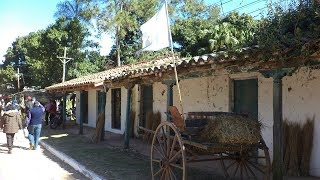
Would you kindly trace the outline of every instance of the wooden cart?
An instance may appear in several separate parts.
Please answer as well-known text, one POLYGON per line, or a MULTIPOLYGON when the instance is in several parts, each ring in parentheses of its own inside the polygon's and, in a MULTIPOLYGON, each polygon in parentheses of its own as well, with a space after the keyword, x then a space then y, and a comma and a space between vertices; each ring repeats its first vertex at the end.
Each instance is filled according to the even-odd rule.
MULTIPOLYGON (((200 119, 194 120, 186 120, 185 122, 175 106, 173 106, 168 109, 172 117, 172 122, 164 121, 153 131, 140 127, 138 128, 153 134, 153 138, 151 148, 151 171, 153 179, 179 179, 186 180, 186 167, 187 163, 205 161, 220 161, 224 173, 227 178, 252 179, 270 179, 271 170, 271 166, 268 148, 262 138, 257 144, 227 144, 203 142, 197 138, 197 129, 201 129, 206 123, 200 119)), ((206 116, 213 116, 224 112, 210 112, 204 113, 202 112, 201 117, 206 116)), ((193 113, 193 115, 199 115, 199 113, 193 113)))

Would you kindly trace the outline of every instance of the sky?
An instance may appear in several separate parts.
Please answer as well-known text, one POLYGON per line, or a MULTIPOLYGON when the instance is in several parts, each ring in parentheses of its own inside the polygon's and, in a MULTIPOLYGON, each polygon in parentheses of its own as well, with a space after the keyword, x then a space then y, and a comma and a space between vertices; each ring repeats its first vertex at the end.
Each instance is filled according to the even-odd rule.
MULTIPOLYGON (((11 45, 14 40, 18 37, 27 35, 31 32, 35 32, 39 30, 44 29, 55 22, 54 14, 56 10, 56 5, 62 0, 0 0, 0 61, 4 60, 4 55, 6 51, 11 45)), ((269 0, 205 0, 206 4, 211 4, 220 5, 222 8, 222 14, 226 14, 234 9, 238 8, 237 10, 242 13, 244 12, 249 13, 253 16, 259 15, 260 11, 259 9, 265 10, 266 4, 269 0)), ((102 47, 101 54, 106 55, 110 50, 112 42, 110 38, 105 35, 100 42, 100 44, 102 47)))
MULTIPOLYGON (((17 37, 27 35, 31 32, 35 32, 47 28, 51 24, 55 22, 54 14, 56 11, 56 5, 62 0, 0 0, 0 61, 4 61, 4 55, 6 51, 11 45, 17 37)), ((101 50, 102 54, 107 54, 110 49, 110 43, 101 43, 103 49, 101 50)), ((111 41, 108 37, 104 36, 102 42, 109 42, 111 41)))

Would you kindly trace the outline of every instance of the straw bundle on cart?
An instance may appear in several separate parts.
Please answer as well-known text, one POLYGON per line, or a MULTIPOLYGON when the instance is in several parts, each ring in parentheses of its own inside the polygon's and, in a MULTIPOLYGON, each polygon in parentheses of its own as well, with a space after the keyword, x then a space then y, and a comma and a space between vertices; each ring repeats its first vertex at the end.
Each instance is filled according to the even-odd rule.
POLYGON ((219 115, 212 119, 209 119, 207 124, 204 128, 200 133, 201 140, 208 142, 216 142, 230 144, 251 144, 258 143, 261 138, 261 123, 258 121, 250 118, 237 115, 219 115))

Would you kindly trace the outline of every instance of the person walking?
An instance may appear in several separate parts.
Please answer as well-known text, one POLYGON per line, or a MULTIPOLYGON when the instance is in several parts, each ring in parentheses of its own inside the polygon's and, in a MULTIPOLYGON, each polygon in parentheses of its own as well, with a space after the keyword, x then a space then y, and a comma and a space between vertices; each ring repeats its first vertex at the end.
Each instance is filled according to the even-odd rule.
POLYGON ((56 106, 55 101, 50 99, 48 103, 45 106, 45 121, 46 125, 49 125, 49 119, 50 121, 52 117, 53 118, 56 113, 56 106))
POLYGON ((25 123, 28 128, 29 133, 28 137, 30 144, 30 150, 36 150, 38 146, 40 136, 42 127, 42 116, 45 110, 44 106, 42 105, 37 101, 35 101, 33 106, 32 108, 28 110, 25 123))
POLYGON ((18 107, 12 104, 11 104, 6 107, 6 108, 0 121, 0 126, 1 130, 3 127, 3 132, 6 133, 7 142, 8 152, 10 154, 12 154, 13 143, 14 139, 15 133, 17 133, 19 129, 22 129, 22 124, 21 120, 20 113, 18 110, 18 107))

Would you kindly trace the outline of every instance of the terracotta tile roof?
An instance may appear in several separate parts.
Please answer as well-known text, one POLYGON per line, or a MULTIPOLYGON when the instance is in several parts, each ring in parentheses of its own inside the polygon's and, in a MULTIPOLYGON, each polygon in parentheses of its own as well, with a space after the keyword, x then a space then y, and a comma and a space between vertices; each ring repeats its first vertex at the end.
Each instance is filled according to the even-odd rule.
MULTIPOLYGON (((45 89, 50 91, 55 90, 64 89, 72 87, 76 88, 87 85, 93 85, 97 83, 103 82, 104 80, 109 81, 116 81, 119 79, 123 79, 129 76, 139 76, 160 71, 163 72, 174 69, 173 57, 166 58, 136 63, 136 64, 120 66, 97 73, 81 77, 47 87, 45 89)), ((177 67, 198 66, 206 64, 210 64, 228 61, 236 59, 233 57, 226 57, 224 52, 220 52, 216 53, 209 54, 188 58, 176 58, 175 62, 177 67)), ((252 48, 244 48, 241 50, 245 51, 252 50, 252 48)))
POLYGON ((97 83, 102 82, 106 79, 113 79, 123 75, 130 67, 131 66, 121 66, 119 67, 118 67, 110 69, 100 72, 84 76, 66 81, 63 83, 54 84, 54 85, 47 87, 44 89, 51 91, 51 90, 64 89, 71 87, 75 87, 74 88, 83 86, 88 85, 93 85, 97 83))

